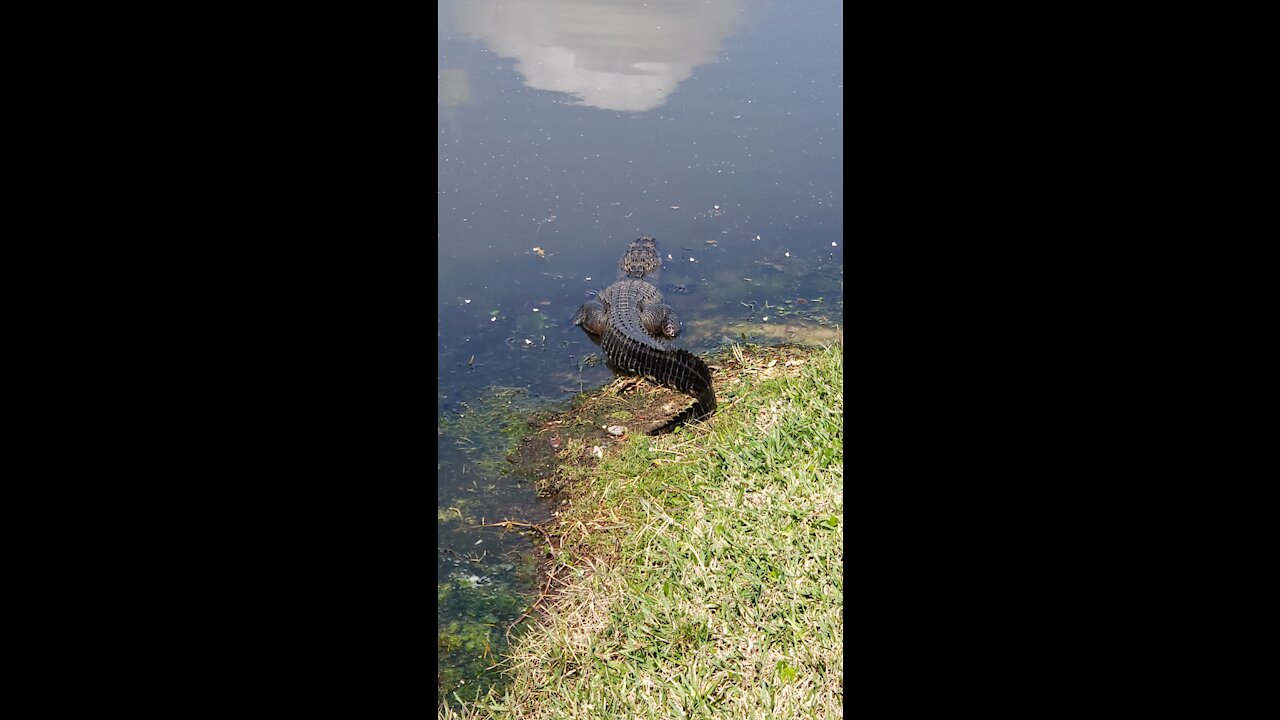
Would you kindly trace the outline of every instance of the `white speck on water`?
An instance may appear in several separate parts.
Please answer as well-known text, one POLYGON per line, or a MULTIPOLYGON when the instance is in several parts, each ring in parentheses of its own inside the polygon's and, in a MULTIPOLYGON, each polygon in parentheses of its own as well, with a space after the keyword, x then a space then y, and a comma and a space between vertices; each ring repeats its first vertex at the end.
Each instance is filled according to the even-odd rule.
POLYGON ((472 301, 469 299, 464 299, 464 303, 466 304, 470 304, 472 301))
POLYGON ((790 255, 789 250, 788 252, 784 252, 784 257, 790 257, 790 255))
POLYGON ((831 244, 833 248, 837 246, 837 243, 833 241, 831 244))
POLYGON ((694 262, 695 260, 691 255, 689 258, 690 262, 694 262))
POLYGON ((757 241, 761 239, 761 236, 759 235, 758 234, 755 238, 757 241))
POLYGON ((533 308, 533 312, 539 312, 539 309, 537 308, 533 308))
POLYGON ((497 318, 496 315, 495 317, 491 317, 491 322, 496 322, 497 318))
POLYGON ((525 339, 525 345, 532 345, 533 343, 533 341, 529 339, 525 339))
POLYGON ((670 254, 668 254, 668 260, 673 260, 673 256, 670 254))
POLYGON ((593 279, 590 277, 585 277, 586 282, 587 281, 591 281, 593 279))
POLYGON ((761 319, 764 321, 768 321, 769 317, 767 316, 765 316, 761 319))

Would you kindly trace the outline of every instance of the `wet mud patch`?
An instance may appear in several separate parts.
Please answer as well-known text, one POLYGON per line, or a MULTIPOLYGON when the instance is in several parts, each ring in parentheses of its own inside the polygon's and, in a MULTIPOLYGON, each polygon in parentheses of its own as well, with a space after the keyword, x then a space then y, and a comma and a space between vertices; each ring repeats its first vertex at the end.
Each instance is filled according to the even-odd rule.
POLYGON ((616 446, 642 439, 649 439, 646 433, 661 426, 695 402, 691 396, 658 385, 637 376, 620 376, 599 390, 581 393, 575 397, 570 409, 553 417, 530 421, 532 432, 523 438, 507 459, 518 467, 519 474, 533 479, 538 495, 545 498, 557 496, 574 481, 581 478, 616 446))

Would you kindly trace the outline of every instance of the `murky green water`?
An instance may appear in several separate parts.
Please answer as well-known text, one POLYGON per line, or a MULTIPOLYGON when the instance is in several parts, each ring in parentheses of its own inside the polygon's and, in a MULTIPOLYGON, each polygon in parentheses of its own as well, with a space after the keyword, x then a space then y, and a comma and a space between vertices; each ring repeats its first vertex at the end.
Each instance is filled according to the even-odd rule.
POLYGON ((534 595, 530 539, 479 526, 481 520, 546 520, 553 509, 541 505, 527 480, 507 475, 506 451, 533 411, 565 404, 575 393, 607 383, 613 373, 601 363, 583 363, 599 347, 569 320, 582 302, 613 280, 617 261, 629 241, 644 234, 656 236, 666 264, 658 286, 685 323, 677 344, 695 352, 744 336, 762 342, 830 337, 843 320, 843 130, 842 9, 838 2, 507 0, 444 0, 439 4, 438 143, 438 565, 440 693, 468 696, 489 682, 483 671, 502 650, 505 630, 534 595))

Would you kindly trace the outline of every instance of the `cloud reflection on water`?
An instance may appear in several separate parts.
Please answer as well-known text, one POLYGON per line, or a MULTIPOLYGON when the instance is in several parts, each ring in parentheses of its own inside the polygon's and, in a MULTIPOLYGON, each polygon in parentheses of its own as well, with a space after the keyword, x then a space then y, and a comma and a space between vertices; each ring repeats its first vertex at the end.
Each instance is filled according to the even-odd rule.
POLYGON ((496 55, 516 59, 516 67, 529 87, 571 94, 574 103, 608 110, 642 112, 662 105, 679 84, 691 76, 696 66, 713 62, 725 39, 739 22, 742 0, 609 0, 471 0, 457 4, 455 18, 458 29, 483 41, 496 55))

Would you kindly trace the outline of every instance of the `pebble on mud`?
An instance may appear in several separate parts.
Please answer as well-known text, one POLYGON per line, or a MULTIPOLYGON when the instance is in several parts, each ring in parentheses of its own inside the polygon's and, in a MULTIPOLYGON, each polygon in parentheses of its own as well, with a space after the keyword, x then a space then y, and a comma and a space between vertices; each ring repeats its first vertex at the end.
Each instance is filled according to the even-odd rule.
POLYGON ((614 425, 612 426, 608 426, 606 430, 609 434, 616 436, 621 436, 625 434, 627 430, 626 426, 614 425))

